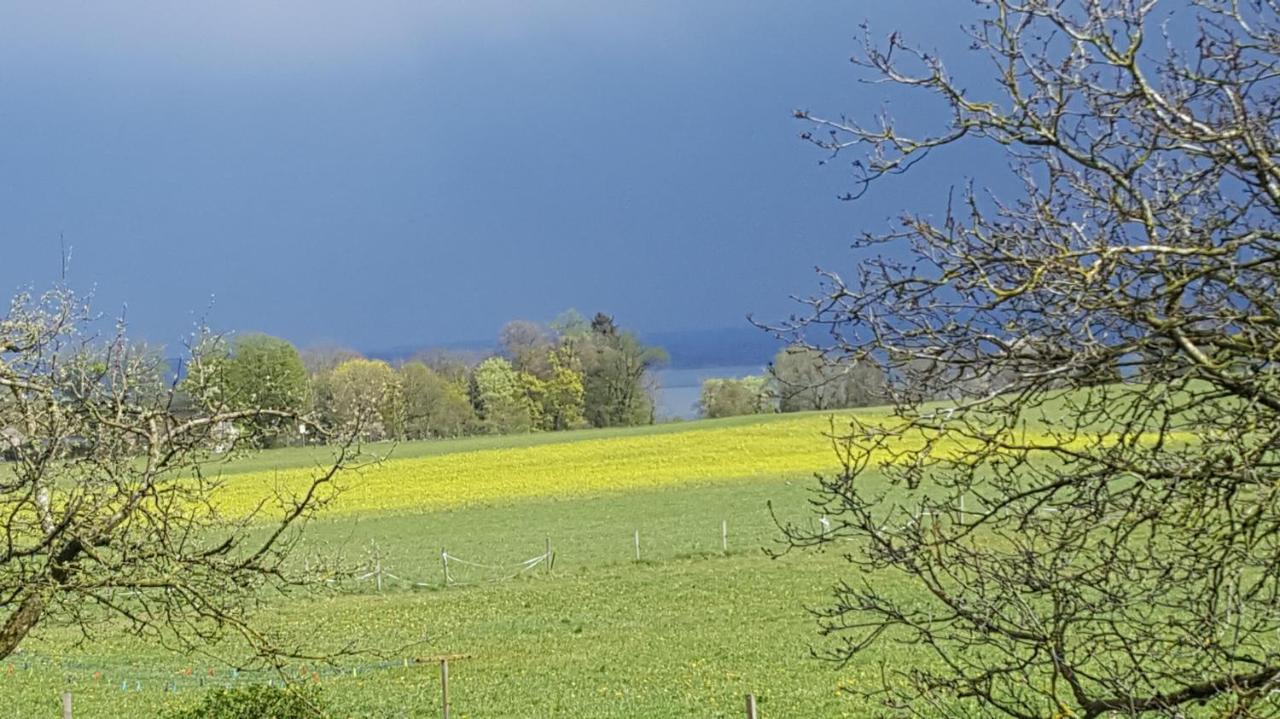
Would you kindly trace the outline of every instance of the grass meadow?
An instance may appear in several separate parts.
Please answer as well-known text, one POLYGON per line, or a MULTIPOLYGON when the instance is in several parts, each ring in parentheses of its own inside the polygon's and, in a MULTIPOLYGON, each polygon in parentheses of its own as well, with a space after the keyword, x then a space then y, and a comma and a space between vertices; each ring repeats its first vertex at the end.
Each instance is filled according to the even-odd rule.
MULTIPOLYGON (((324 647, 352 640, 389 651, 388 655, 356 657, 335 667, 297 665, 297 673, 320 683, 340 716, 440 716, 437 666, 405 664, 405 659, 448 652, 473 656, 451 664, 453 717, 740 717, 743 694, 755 692, 764 717, 870 716, 874 711, 840 690, 870 680, 884 663, 918 662, 910 648, 889 651, 874 662, 838 667, 810 656, 823 646, 808 608, 822 605, 848 566, 834 553, 815 552, 770 558, 779 536, 769 504, 783 517, 812 522, 805 505, 814 473, 836 469, 829 414, 808 414, 671 424, 639 429, 416 443, 394 447, 390 460, 344 478, 344 493, 308 533, 309 550, 328 555, 340 551, 350 563, 380 559, 386 575, 381 594, 371 579, 321 596, 273 596, 265 610, 276 633, 324 647), (511 580, 491 581, 505 572, 451 564, 459 585, 443 588, 441 549, 466 560, 507 567, 543 553, 548 538, 555 552, 554 568, 539 565, 511 580), (722 524, 728 528, 728 552, 722 551, 722 524), (641 560, 635 561, 635 532, 639 531, 641 560)), ((49 626, 0 666, 0 716, 53 716, 62 690, 74 692, 77 717, 148 716, 197 701, 203 688, 269 680, 268 674, 234 673, 206 656, 178 656, 109 627, 84 644, 68 630, 49 626)), ((300 481, 321 455, 314 449, 274 450, 225 466, 226 485, 219 501, 235 508, 300 481)))

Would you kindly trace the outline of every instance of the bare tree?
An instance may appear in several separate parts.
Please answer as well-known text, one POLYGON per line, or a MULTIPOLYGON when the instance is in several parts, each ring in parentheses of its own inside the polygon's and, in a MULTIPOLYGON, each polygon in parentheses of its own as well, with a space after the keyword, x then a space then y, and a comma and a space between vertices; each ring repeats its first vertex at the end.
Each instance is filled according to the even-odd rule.
POLYGON ((1015 189, 998 195, 965 188, 936 216, 906 214, 891 232, 863 237, 855 278, 828 272, 806 318, 777 329, 797 337, 830 329, 834 350, 849 359, 879 363, 889 376, 896 414, 885 421, 854 422, 842 443, 845 471, 823 480, 815 504, 831 519, 818 531, 785 527, 796 547, 839 542, 859 571, 818 614, 828 657, 843 662, 903 642, 921 653, 910 666, 886 666, 871 693, 900 712, 924 716, 1275 716, 1280 714, 1280 178, 1280 6, 1273 0, 981 0, 982 19, 967 29, 975 51, 990 59, 994 79, 982 93, 954 78, 943 61, 894 33, 882 44, 868 39, 855 61, 877 83, 932 95, 947 109, 936 133, 910 137, 886 114, 869 123, 797 113, 812 128, 804 136, 837 157, 854 151, 858 186, 850 197, 956 143, 985 143, 1008 158, 1015 189), (985 388, 944 404, 925 402, 959 386, 985 388))
POLYGON ((331 372, 343 363, 356 359, 362 359, 363 355, 351 348, 331 344, 308 347, 300 352, 300 356, 306 370, 313 375, 321 375, 331 372))
POLYGON ((57 289, 39 297, 19 296, 0 320, 0 427, 4 427, 8 461, 0 463, 0 514, 3 518, 0 564, 0 657, 12 654, 31 633, 48 624, 77 626, 87 635, 102 623, 124 621, 132 631, 177 650, 215 654, 225 649, 237 657, 278 667, 289 658, 304 656, 304 649, 286 644, 254 620, 254 610, 275 591, 307 584, 308 577, 291 574, 286 561, 307 521, 336 495, 334 479, 348 461, 348 448, 339 446, 335 461, 296 493, 268 495, 254 510, 229 512, 216 497, 221 484, 210 450, 220 442, 230 449, 245 435, 236 429, 266 418, 297 420, 290 412, 229 405, 216 380, 217 339, 205 333, 196 338, 180 387, 157 353, 137 350, 120 330, 101 339, 93 334, 96 322, 85 305, 67 290, 57 289))
POLYGON ((798 345, 792 345, 779 350, 769 368, 769 375, 782 412, 821 410, 880 405, 885 401, 884 377, 879 365, 873 362, 853 363, 839 361, 840 357, 830 358, 819 349, 798 345))
POLYGON ((518 371, 527 372, 544 378, 550 374, 550 354, 554 350, 556 337, 549 329, 540 323, 524 320, 513 320, 504 325, 500 331, 499 339, 504 354, 518 371))

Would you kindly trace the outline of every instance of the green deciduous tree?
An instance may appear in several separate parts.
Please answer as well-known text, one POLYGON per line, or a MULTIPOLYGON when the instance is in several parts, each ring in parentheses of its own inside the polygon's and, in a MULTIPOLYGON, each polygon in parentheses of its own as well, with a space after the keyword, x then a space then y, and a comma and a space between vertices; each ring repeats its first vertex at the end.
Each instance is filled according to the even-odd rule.
POLYGON ((590 333, 585 336, 580 353, 584 373, 585 415, 590 424, 597 427, 626 426, 653 423, 655 407, 651 383, 653 370, 667 361, 666 353, 660 348, 646 346, 631 332, 618 329, 610 316, 600 313, 592 320, 590 333))
POLYGON ((403 397, 404 430, 406 438, 413 439, 457 437, 470 433, 476 427, 478 420, 467 393, 465 384, 449 380, 421 362, 409 362, 400 369, 400 386, 403 397))
POLYGON ((497 434, 528 432, 537 427, 537 408, 530 396, 532 376, 519 374, 506 359, 498 357, 492 357, 480 363, 472 373, 471 392, 472 402, 486 432, 497 434))
POLYGON ((542 409, 543 428, 554 431, 578 428, 585 425, 585 392, 580 360, 566 345, 549 354, 550 376, 543 384, 542 409))
POLYGON ((729 378, 714 378, 703 381, 699 399, 699 410, 703 417, 716 418, 772 412, 776 404, 769 386, 768 378, 761 376, 751 376, 737 379, 729 378))
MULTIPOLYGON (((232 408, 261 408, 278 410, 292 414, 299 414, 306 410, 310 401, 310 384, 307 370, 297 349, 286 340, 263 334, 249 334, 235 337, 228 345, 224 355, 218 359, 209 379, 217 383, 222 401, 232 408)), ((281 436, 293 436, 297 431, 297 427, 281 425, 281 420, 266 418, 247 426, 258 436, 267 442, 281 436)), ((220 350, 222 343, 218 342, 216 347, 210 347, 210 363, 214 362, 212 354, 220 350)))
POLYGON ((355 435, 367 440, 379 440, 400 436, 403 429, 404 408, 397 374, 386 362, 366 359, 352 359, 341 364, 327 377, 328 389, 328 405, 321 409, 333 426, 341 428, 347 434, 355 435))

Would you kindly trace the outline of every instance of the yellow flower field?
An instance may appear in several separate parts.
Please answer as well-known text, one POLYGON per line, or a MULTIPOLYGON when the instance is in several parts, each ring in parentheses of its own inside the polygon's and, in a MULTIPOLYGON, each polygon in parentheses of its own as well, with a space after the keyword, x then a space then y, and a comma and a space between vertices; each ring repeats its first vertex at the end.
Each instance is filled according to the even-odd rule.
MULTIPOLYGON (((792 477, 839 470, 839 457, 829 437, 833 429, 831 416, 809 414, 763 422, 631 436, 615 436, 520 447, 464 451, 407 459, 393 459, 341 475, 342 496, 326 511, 331 514, 401 513, 510 502, 523 499, 569 497, 632 489, 767 476, 792 477)), ((304 489, 315 469, 287 470, 230 475, 214 499, 215 504, 230 512, 248 511, 274 491, 286 494, 304 489)), ((1033 443, 1048 436, 1031 433, 1020 436, 1022 442, 1033 443)), ((838 433, 844 427, 837 418, 835 428, 838 433)))
MULTIPOLYGON (((838 459, 827 436, 832 426, 827 417, 809 415, 765 423, 637 436, 582 440, 520 448, 471 451, 409 459, 394 459, 342 476, 343 494, 329 512, 348 514, 419 511, 533 498, 565 497, 619 490, 748 477, 793 475, 838 469, 838 459)), ((296 490, 304 487, 314 470, 292 469, 282 471, 228 476, 215 501, 226 510, 239 511, 255 506, 270 489, 296 490)))

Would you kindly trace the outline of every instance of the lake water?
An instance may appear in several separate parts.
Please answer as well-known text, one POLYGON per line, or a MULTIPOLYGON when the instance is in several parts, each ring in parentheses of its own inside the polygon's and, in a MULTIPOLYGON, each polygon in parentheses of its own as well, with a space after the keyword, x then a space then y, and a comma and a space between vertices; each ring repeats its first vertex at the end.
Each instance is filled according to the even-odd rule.
POLYGON ((694 369, 666 369, 658 372, 659 389, 657 394, 658 414, 659 421, 675 419, 692 419, 698 416, 697 404, 702 382, 707 379, 720 378, 740 378, 751 375, 759 375, 765 373, 765 367, 756 365, 723 366, 694 369))

